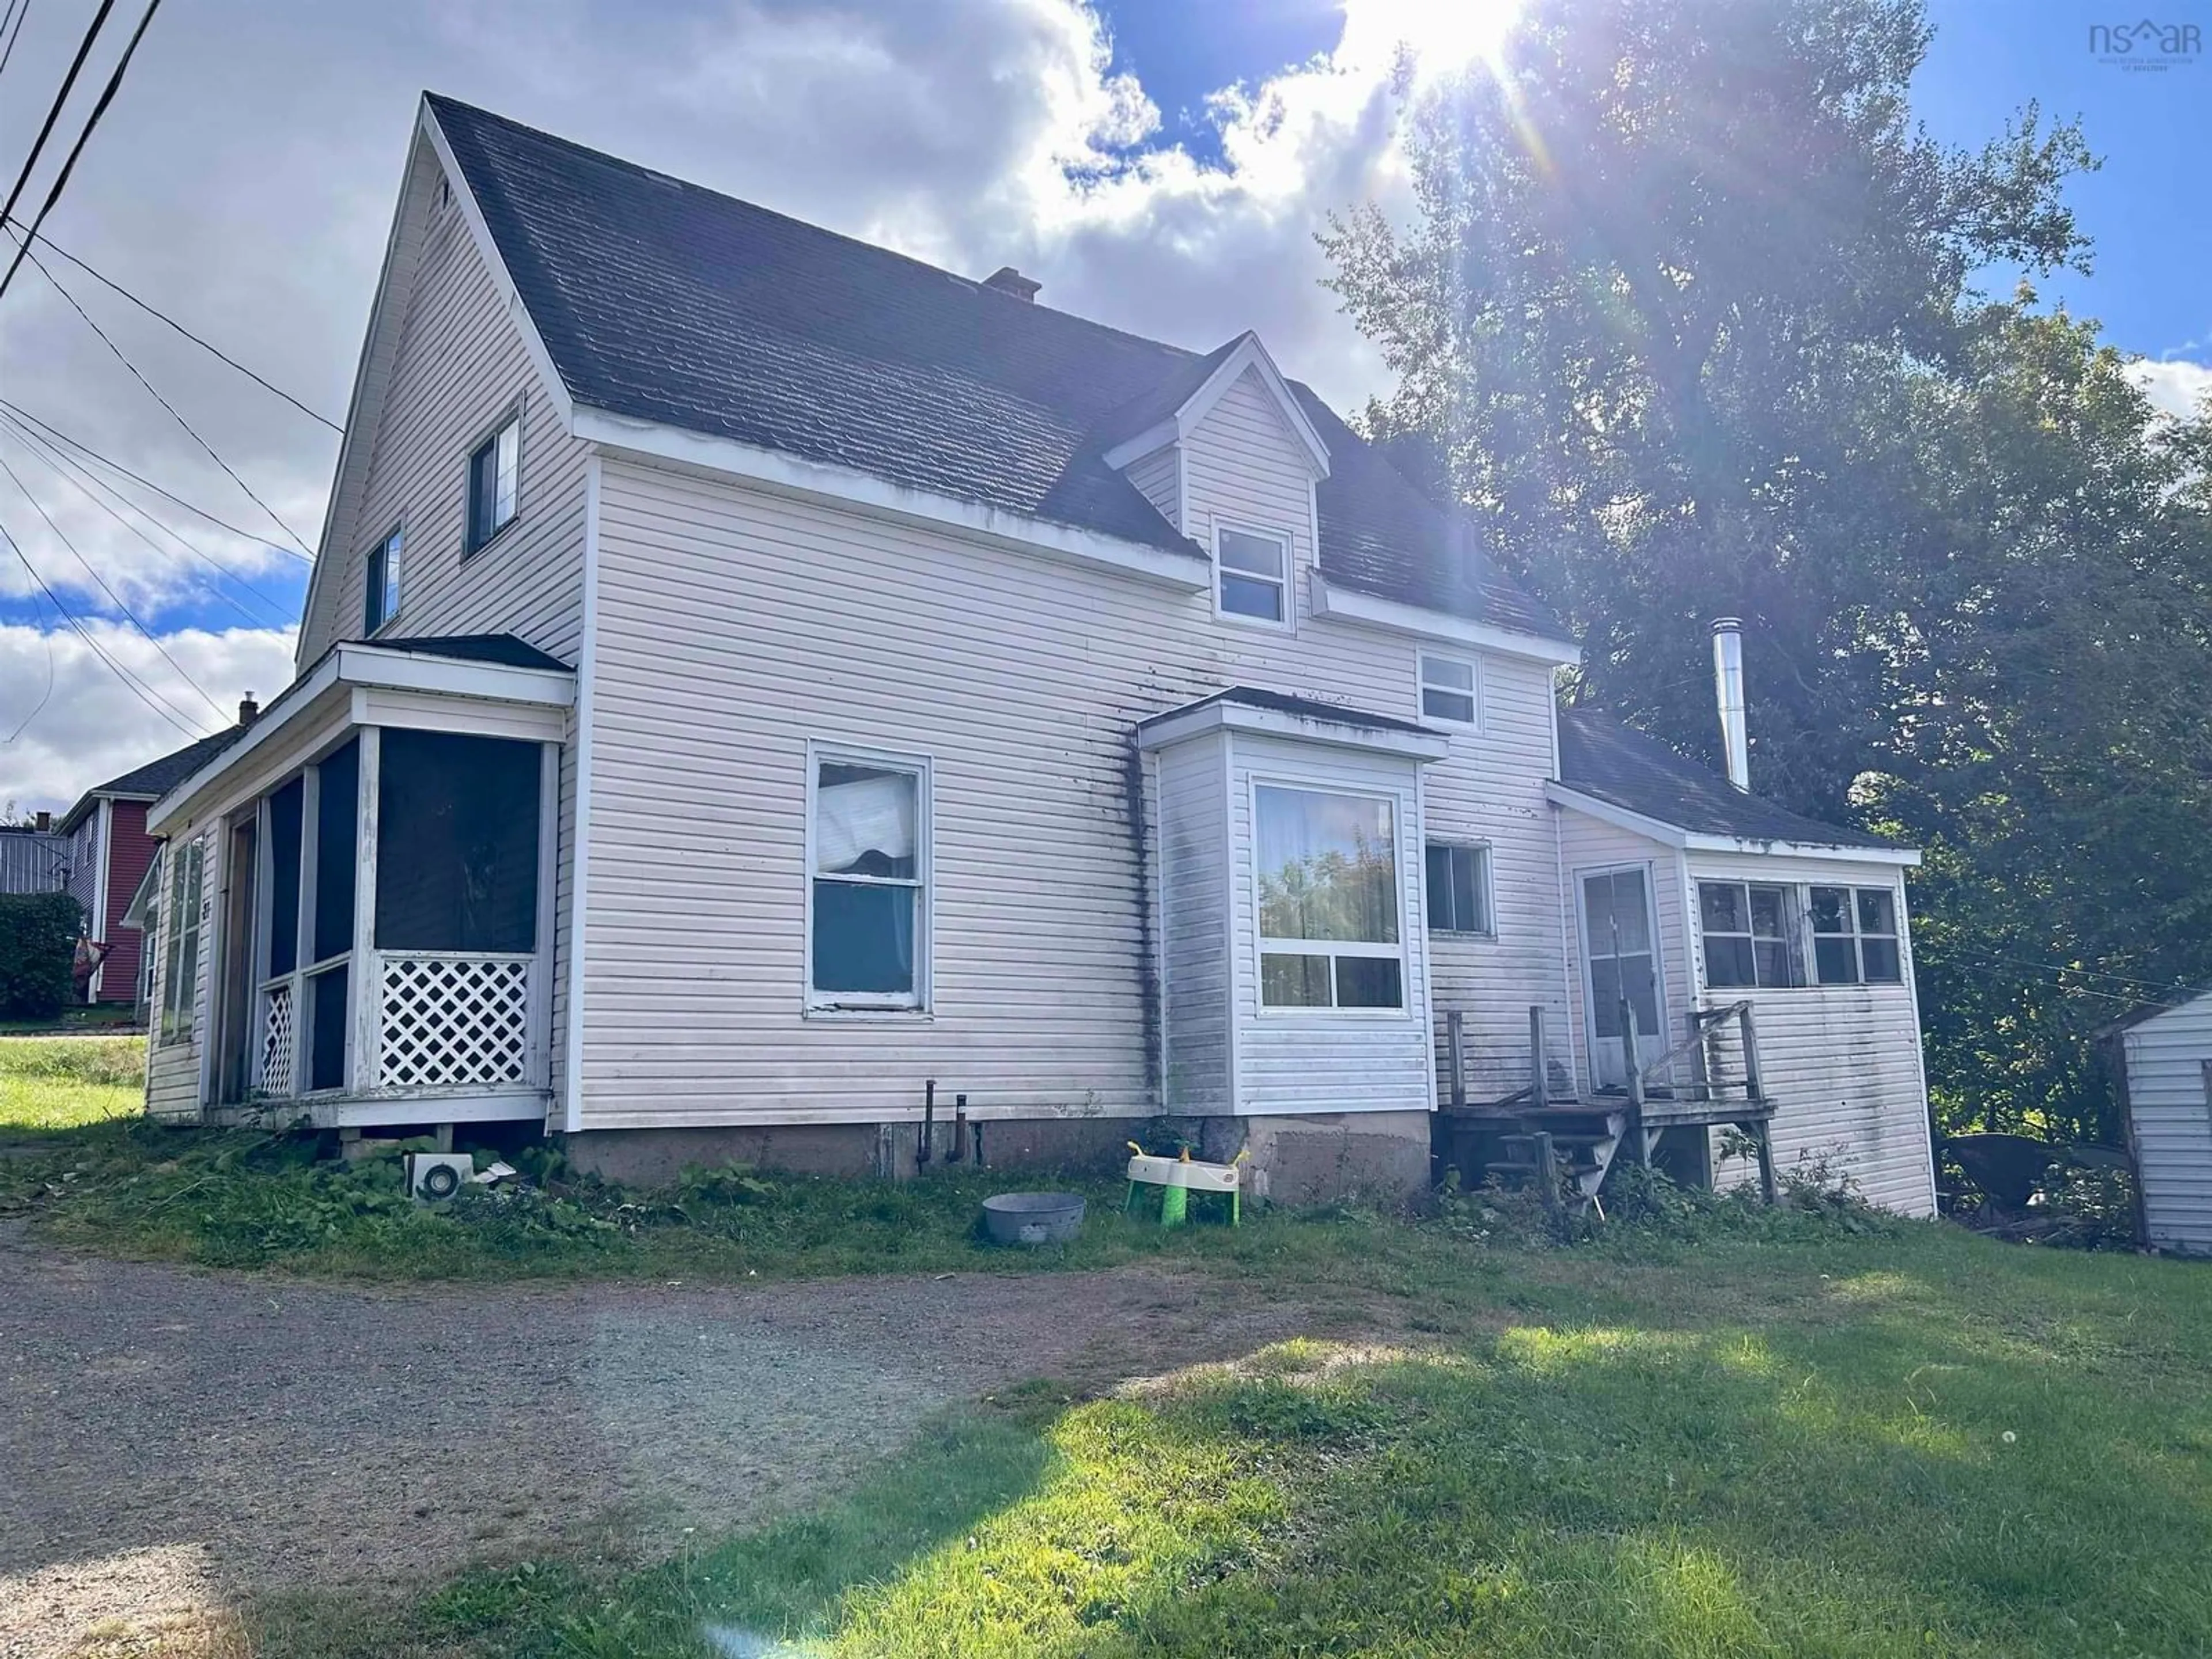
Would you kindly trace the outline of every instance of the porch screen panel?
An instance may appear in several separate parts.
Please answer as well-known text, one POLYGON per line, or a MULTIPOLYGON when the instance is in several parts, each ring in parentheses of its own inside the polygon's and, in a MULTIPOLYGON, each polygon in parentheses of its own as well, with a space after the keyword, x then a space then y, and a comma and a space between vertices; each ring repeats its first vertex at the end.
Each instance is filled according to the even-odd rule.
POLYGON ((530 953, 535 950, 540 819, 540 745, 534 743, 386 727, 381 735, 375 945, 386 950, 530 953))
POLYGON ((307 1087, 316 1091, 340 1088, 346 1084, 345 1066, 349 966, 342 963, 307 981, 310 1002, 309 1044, 307 1087))
POLYGON ((270 797, 271 892, 268 920, 267 961, 270 977, 289 975, 298 966, 298 914, 301 870, 303 783, 296 778, 270 797))
POLYGON ((350 741, 320 763, 313 927, 313 960, 319 962, 350 951, 353 943, 358 822, 359 754, 357 742, 350 741))

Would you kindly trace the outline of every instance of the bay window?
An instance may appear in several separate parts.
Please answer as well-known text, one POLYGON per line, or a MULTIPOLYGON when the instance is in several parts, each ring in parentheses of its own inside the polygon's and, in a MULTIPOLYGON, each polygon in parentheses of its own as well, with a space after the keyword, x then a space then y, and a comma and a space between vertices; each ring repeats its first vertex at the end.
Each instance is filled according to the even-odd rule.
POLYGON ((813 761, 811 827, 809 1004, 815 1008, 916 1010, 924 1006, 927 969, 928 810, 927 770, 926 763, 817 753, 813 761))
POLYGON ((1390 798, 1262 785, 1253 791, 1261 1005, 1278 1009, 1399 1010, 1405 1006, 1404 947, 1401 939, 1395 803, 1390 798))

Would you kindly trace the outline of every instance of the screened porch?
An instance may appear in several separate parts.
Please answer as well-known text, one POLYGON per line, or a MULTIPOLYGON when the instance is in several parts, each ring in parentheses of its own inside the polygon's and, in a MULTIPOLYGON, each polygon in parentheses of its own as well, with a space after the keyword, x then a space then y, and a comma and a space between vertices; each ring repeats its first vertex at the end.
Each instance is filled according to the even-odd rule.
POLYGON ((254 732, 256 753, 225 757, 222 771, 185 787, 214 811, 194 815, 187 843, 223 874, 214 909, 199 1033, 205 1115, 228 1121, 279 1112, 330 1126, 539 1117, 548 1099, 556 799, 569 675, 461 662, 437 664, 425 684, 420 653, 347 646, 337 683, 283 713, 289 731, 254 732))

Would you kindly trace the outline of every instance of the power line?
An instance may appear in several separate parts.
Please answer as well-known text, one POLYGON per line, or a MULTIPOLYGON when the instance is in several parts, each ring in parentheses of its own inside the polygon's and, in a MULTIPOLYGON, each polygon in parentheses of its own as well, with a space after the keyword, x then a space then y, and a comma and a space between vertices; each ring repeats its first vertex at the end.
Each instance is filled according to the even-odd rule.
POLYGON ((21 0, 20 8, 11 0, 8 17, 0 18, 0 33, 8 35, 4 46, 0 48, 0 75, 4 75, 7 64, 27 22, 31 0, 21 0), (14 25, 13 34, 8 34, 8 27, 11 20, 14 25))
POLYGON ((33 507, 57 538, 121 612, 154 647, 155 650, 215 713, 220 721, 225 719, 225 710, 170 654, 147 625, 138 617, 70 539, 4 459, 0 457, 0 471, 33 507))
POLYGON ((2046 959, 2034 959, 1995 953, 1981 946, 1961 945, 1938 945, 1939 950, 1950 949, 1977 956, 1990 962, 2045 969, 2059 974, 2069 974, 2114 982, 2154 993, 2164 993, 2175 988, 2172 981, 2155 981, 2046 959))
MULTIPOLYGON (((43 234, 38 234, 37 240, 91 277, 306 416, 343 436, 344 428, 289 393, 94 268, 43 234)), ((21 234, 28 234, 27 228, 12 220, 8 222, 21 234)))
POLYGON ((52 635, 41 627, 39 631, 45 651, 48 676, 45 689, 39 701, 17 725, 5 739, 0 739, 0 747, 9 746, 19 740, 30 724, 51 701, 58 680, 53 657, 52 635))
MULTIPOLYGON (((168 558, 171 551, 153 540, 138 525, 125 518, 100 492, 104 492, 148 520, 173 541, 260 601, 279 626, 289 626, 291 620, 272 598, 167 525, 148 514, 95 477, 57 446, 30 429, 17 418, 0 410, 0 430, 10 432, 27 450, 155 553, 168 558)), ((255 616, 219 587, 208 588, 254 628, 266 626, 265 618, 255 616)))
POLYGON ((67 610, 9 531, 0 522, 0 540, 5 540, 40 591, 98 658, 150 709, 177 730, 195 739, 205 734, 165 701, 160 699, 106 653, 82 623, 67 610))
MULTIPOLYGON (((130 39, 56 178, 28 228, 28 238, 36 237, 46 219, 59 200, 83 150, 119 90, 135 52, 161 3, 161 0, 149 0, 147 9, 130 39)), ((0 275, 0 296, 3 296, 30 246, 27 237, 5 273, 0 275)), ((0 210, 0 219, 12 216, 16 194, 12 190, 7 204, 0 210)), ((113 0, 105 0, 94 24, 95 32, 113 0)), ((71 78, 77 66, 72 64, 71 78)))
MULTIPOLYGON (((18 257, 28 255, 33 265, 146 391, 262 511, 312 560, 305 542, 244 480, 162 395, 31 251, 31 240, 25 235, 18 248, 18 257)), ((4 292, 4 279, 0 279, 0 292, 4 292)))
MULTIPOLYGON (((103 0, 86 32, 20 172, 0 210, 0 219, 10 216, 53 130, 58 121, 77 78, 114 3, 114 0, 103 0)), ((20 38, 21 21, 19 18, 16 37, 20 38)), ((27 16, 27 0, 22 15, 27 16)))
POLYGON ((312 564, 312 557, 304 559, 297 550, 268 540, 259 533, 248 532, 212 514, 117 462, 13 403, 0 397, 0 410, 13 415, 44 434, 107 470, 143 487, 217 528, 294 560, 312 564))

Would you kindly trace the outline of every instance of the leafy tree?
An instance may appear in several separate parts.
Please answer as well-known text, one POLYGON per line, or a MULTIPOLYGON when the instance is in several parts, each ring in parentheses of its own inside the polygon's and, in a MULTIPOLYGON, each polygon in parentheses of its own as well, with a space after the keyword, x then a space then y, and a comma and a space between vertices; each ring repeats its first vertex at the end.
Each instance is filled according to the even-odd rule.
POLYGON ((1422 476, 1479 513, 1498 552, 1579 628, 1587 657, 1574 692, 1716 759, 1705 623, 1723 611, 1744 616, 1758 787, 1819 817, 1885 818, 1932 849, 1920 902, 1933 1077, 1948 1111, 2075 1122, 2097 1110, 2081 1087, 2087 1030, 2135 988, 2212 968, 2200 915, 2212 884, 2202 844, 2202 757, 2207 557, 2197 428, 2163 430, 2091 325, 2038 313, 2032 290, 1992 304, 1973 289, 1978 271, 2086 268, 2089 246, 2063 198, 2069 179, 2095 164, 2075 127, 2045 125, 2033 106, 1979 150, 1942 146, 1912 121, 1908 90, 1930 33, 1915 0, 1537 0, 1493 69, 1482 66, 1415 101, 1410 118, 1419 217, 1407 228, 1364 210, 1327 239, 1346 304, 1400 376, 1366 422, 1422 476))

